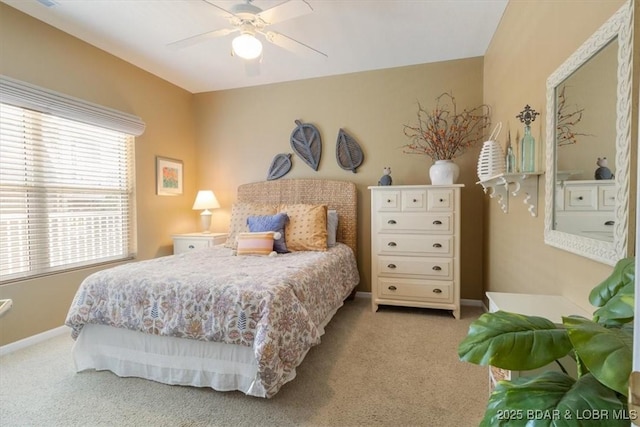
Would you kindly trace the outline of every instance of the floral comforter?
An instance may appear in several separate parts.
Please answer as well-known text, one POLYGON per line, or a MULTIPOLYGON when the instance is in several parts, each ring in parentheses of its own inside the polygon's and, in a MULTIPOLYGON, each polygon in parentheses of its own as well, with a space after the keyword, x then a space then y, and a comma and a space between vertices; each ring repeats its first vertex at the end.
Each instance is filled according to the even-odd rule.
POLYGON ((94 273, 83 281, 69 310, 65 324, 73 328, 72 335, 75 339, 86 323, 96 323, 152 334, 226 343, 252 347, 258 364, 258 376, 269 397, 273 396, 283 384, 287 375, 301 363, 310 347, 319 343, 326 318, 339 307, 360 280, 353 251, 346 245, 338 244, 325 252, 296 252, 275 256, 234 256, 230 249, 219 246, 124 265, 94 273))

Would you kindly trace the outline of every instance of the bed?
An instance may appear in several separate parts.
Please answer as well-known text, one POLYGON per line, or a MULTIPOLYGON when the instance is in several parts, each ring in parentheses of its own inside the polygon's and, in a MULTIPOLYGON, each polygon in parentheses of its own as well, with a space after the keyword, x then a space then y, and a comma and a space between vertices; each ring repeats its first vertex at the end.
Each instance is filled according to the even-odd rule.
POLYGON ((296 368, 303 360, 310 348, 320 343, 326 325, 359 283, 356 259, 356 190, 353 182, 307 179, 285 179, 240 185, 232 212, 230 236, 227 244, 118 266, 95 273, 85 279, 76 293, 65 322, 71 329, 75 341, 72 353, 76 371, 108 370, 122 377, 139 377, 168 384, 208 387, 221 391, 239 390, 247 395, 270 398, 296 376, 296 368), (241 240, 246 233, 239 232, 235 211, 238 206, 251 210, 275 207, 289 214, 291 225, 300 224, 297 208, 318 212, 319 207, 338 216, 335 240, 324 250, 294 250, 274 256, 244 255, 241 240))

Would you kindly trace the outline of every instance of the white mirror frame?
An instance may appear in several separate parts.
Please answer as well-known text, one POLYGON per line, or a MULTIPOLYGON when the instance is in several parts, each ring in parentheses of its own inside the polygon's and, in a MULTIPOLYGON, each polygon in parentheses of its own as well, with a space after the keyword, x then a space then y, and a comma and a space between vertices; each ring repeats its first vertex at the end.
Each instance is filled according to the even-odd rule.
POLYGON ((633 36, 633 0, 627 2, 547 79, 546 156, 545 215, 545 226, 544 239, 546 244, 613 266, 618 260, 629 256, 631 249, 628 236, 629 225, 630 153, 631 135, 633 36), (553 229, 556 176, 556 145, 555 141, 556 117, 556 88, 573 73, 613 39, 617 37, 618 41, 616 136, 616 172, 615 176, 616 194, 614 235, 612 243, 584 237, 553 229))

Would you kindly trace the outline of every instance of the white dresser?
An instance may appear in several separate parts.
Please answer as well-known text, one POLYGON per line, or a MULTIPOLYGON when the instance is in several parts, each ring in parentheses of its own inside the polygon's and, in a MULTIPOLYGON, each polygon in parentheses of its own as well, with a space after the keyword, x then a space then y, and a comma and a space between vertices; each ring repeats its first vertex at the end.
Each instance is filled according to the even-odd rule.
POLYGON ((227 233, 199 233, 176 234, 172 236, 173 242, 173 253, 176 254, 182 253, 191 250, 209 247, 216 245, 225 243, 228 235, 227 233))
POLYGON ((452 310, 454 317, 460 319, 460 193, 463 185, 439 186, 416 185, 412 186, 370 186, 371 194, 372 309, 376 311, 379 305, 410 306, 452 310))
POLYGON ((556 202, 557 210, 554 218, 555 222, 554 229, 569 233, 600 240, 613 241, 615 198, 616 189, 614 180, 578 180, 576 181, 563 181, 558 183, 556 187, 556 202))

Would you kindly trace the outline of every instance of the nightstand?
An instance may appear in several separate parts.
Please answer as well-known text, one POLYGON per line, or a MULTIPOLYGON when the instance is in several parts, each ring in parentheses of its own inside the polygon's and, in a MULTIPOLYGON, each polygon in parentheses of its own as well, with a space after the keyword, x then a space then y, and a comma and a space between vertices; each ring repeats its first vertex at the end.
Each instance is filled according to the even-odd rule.
POLYGON ((182 253, 191 250, 215 246, 216 245, 225 243, 228 236, 227 233, 200 233, 195 233, 177 234, 172 236, 173 240, 173 253, 176 254, 182 253))

